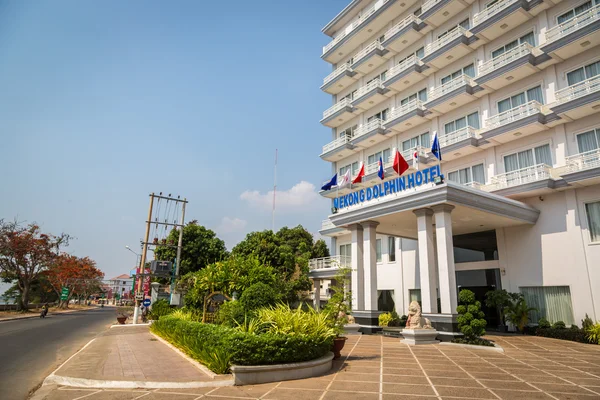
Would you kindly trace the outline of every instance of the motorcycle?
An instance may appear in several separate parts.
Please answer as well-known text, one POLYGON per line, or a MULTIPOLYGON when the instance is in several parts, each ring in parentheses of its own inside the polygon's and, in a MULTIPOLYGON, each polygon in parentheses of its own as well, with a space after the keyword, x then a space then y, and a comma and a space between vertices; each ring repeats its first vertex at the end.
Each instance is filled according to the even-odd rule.
POLYGON ((43 308, 40 314, 40 318, 45 318, 45 317, 47 314, 48 310, 47 308, 43 308))

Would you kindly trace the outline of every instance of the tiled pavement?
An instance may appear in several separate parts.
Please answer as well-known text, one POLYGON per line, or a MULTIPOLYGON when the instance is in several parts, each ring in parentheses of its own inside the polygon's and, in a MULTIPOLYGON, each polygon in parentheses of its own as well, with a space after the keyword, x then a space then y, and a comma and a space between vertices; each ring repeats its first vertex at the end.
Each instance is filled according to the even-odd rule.
POLYGON ((600 399, 600 346, 596 346, 529 336, 488 336, 505 349, 505 353, 483 350, 474 350, 453 346, 439 345, 405 346, 397 339, 378 336, 353 336, 348 339, 342 357, 328 375, 310 379, 251 386, 191 389, 131 390, 85 390, 62 387, 54 389, 45 400, 142 399, 146 400, 173 399, 309 399, 383 399, 387 400, 398 399, 424 400, 431 399, 535 399, 582 400, 600 399))

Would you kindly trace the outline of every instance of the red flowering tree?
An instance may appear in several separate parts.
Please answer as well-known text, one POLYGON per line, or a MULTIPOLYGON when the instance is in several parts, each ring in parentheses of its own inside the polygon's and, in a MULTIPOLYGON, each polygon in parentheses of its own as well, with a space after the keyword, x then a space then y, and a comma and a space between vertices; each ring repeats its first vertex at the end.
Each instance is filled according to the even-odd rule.
POLYGON ((65 301, 61 300, 59 305, 62 309, 68 307, 69 302, 73 296, 86 299, 90 293, 98 289, 104 276, 103 272, 96 268, 96 262, 87 257, 81 258, 64 253, 56 257, 51 267, 44 271, 44 275, 50 283, 54 290, 60 298, 62 288, 67 287, 69 290, 69 296, 65 301))

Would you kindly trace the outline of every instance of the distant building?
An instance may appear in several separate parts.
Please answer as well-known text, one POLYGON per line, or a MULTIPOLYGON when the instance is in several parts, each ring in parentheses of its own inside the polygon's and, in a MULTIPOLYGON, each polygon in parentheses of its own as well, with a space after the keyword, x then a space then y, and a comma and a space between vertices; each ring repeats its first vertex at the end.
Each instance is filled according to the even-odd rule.
POLYGON ((109 280, 108 289, 108 299, 127 299, 132 298, 132 292, 133 280, 128 274, 123 274, 112 278, 109 280))

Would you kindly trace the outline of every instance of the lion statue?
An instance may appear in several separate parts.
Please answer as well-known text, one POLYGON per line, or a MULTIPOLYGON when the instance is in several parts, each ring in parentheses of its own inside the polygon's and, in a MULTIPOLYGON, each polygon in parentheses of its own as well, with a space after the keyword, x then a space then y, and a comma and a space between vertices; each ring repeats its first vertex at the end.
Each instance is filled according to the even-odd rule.
POLYGON ((422 317, 421 312, 421 307, 417 301, 412 301, 409 306, 408 314, 408 318, 406 324, 406 328, 411 329, 432 329, 429 319, 422 317))

